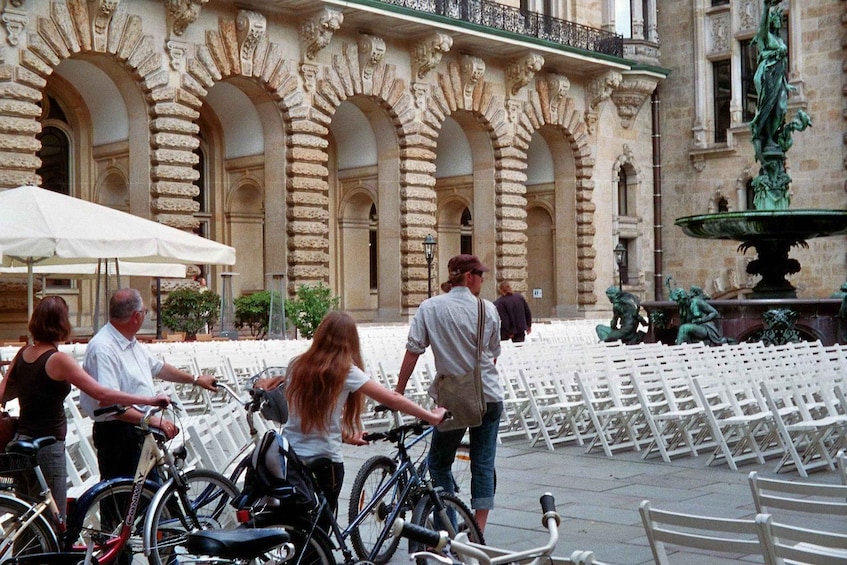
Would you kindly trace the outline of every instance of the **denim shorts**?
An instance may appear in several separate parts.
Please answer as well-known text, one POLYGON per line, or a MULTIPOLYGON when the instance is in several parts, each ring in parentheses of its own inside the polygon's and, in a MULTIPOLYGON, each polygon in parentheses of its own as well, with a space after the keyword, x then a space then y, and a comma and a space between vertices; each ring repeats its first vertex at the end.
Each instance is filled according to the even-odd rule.
MULTIPOLYGON (((495 481, 494 474, 497 439, 503 407, 503 402, 489 402, 482 423, 478 426, 470 429, 471 491, 471 508, 481 510, 492 509, 494 504, 495 481)), ((446 492, 455 493, 455 484, 451 469, 458 448, 465 433, 464 428, 442 432, 436 429, 433 433, 428 459, 428 464, 431 477, 436 487, 440 487, 446 492)))

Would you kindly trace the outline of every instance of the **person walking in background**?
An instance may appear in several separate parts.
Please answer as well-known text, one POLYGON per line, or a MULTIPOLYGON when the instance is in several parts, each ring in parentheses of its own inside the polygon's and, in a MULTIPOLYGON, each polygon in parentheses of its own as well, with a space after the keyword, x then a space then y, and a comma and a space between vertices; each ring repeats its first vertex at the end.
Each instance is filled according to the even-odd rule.
MULTIPOLYGON (((284 432, 294 450, 310 469, 334 513, 336 509, 344 475, 342 444, 365 445, 361 415, 365 395, 391 409, 400 411, 435 425, 442 421, 446 412, 444 408, 428 410, 373 380, 365 373, 358 332, 355 322, 349 314, 339 311, 331 311, 323 318, 316 331, 309 349, 290 363, 285 379, 285 388, 289 409, 289 419, 284 432)), ((262 383, 262 388, 273 389, 275 383, 262 383)))
MULTIPOLYGON (((66 342, 72 332, 66 301, 58 295, 43 298, 34 310, 28 328, 34 344, 22 348, 16 356, 5 378, 0 383, 0 399, 4 402, 18 397, 20 413, 17 432, 13 440, 30 440, 46 436, 55 436, 57 442, 38 451, 38 461, 62 515, 66 514, 67 482, 65 443, 67 424, 64 402, 73 385, 103 405, 130 404, 168 406, 168 396, 149 394, 130 394, 102 386, 85 371, 73 357, 58 350, 59 344, 66 342)), ((22 474, 20 484, 16 483, 16 490, 36 500, 40 487, 34 477, 22 474)))
MULTIPOLYGON (((483 274, 490 270, 482 264, 476 256, 464 254, 452 257, 448 263, 448 292, 426 300, 421 304, 410 325, 406 350, 399 373, 395 391, 403 393, 420 355, 431 345, 437 375, 463 375, 472 371, 477 364, 477 334, 479 307, 477 299, 483 282, 483 274)), ((494 503, 494 474, 497 438, 503 405, 503 390, 495 364, 500 352, 499 328, 500 322, 496 309, 491 302, 483 299, 484 321, 480 367, 486 410, 481 425, 470 428, 471 490, 471 505, 480 528, 484 531, 490 511, 494 503)), ((455 484, 451 468, 466 429, 443 431, 435 429, 427 459, 434 485, 449 493, 455 493, 455 484)), ((431 396, 435 396, 434 383, 429 392, 431 396)))
MULTIPOLYGON (((117 290, 110 300, 109 311, 110 320, 90 341, 86 348, 83 366, 100 384, 111 389, 135 394, 152 396, 154 391, 153 377, 170 382, 200 386, 211 391, 216 391, 215 377, 208 375, 192 375, 152 356, 136 338, 148 311, 138 290, 128 288, 117 290)), ((84 392, 80 397, 80 405, 84 412, 94 419, 93 440, 97 452, 100 480, 134 475, 140 457, 144 434, 137 426, 144 413, 132 406, 124 414, 93 417, 93 412, 103 404, 98 399, 84 392)), ((161 429, 168 438, 174 438, 179 431, 173 422, 160 416, 152 425, 161 429)))
POLYGON ((524 342, 527 334, 531 333, 532 318, 529 305, 522 295, 513 291, 509 282, 503 281, 498 286, 500 296, 494 303, 500 317, 500 336, 502 341, 510 339, 514 342, 524 342))

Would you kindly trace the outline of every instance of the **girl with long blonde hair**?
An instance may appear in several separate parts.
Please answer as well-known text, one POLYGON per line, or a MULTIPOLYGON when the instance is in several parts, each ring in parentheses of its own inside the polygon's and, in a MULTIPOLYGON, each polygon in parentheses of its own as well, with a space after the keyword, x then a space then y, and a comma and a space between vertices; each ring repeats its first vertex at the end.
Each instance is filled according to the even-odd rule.
POLYGON ((394 410, 400 411, 436 425, 444 418, 445 410, 440 407, 430 411, 373 380, 365 373, 357 327, 350 314, 334 310, 326 315, 315 332, 312 343, 308 350, 290 363, 285 380, 286 395, 289 406, 289 421, 285 429, 285 434, 297 454, 311 468, 319 486, 326 495, 332 510, 336 509, 344 474, 342 443, 364 445, 361 415, 365 395, 394 410))

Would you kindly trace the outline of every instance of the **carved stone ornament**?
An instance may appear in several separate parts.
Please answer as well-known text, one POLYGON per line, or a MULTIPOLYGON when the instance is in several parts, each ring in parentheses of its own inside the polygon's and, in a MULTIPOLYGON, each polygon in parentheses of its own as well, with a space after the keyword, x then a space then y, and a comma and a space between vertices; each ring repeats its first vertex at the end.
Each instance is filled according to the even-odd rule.
POLYGON ((756 29, 759 23, 760 15, 760 0, 742 0, 738 9, 739 30, 752 30, 756 29))
POLYGON ((511 95, 515 95, 534 78, 535 74, 540 71, 544 63, 544 58, 540 55, 535 53, 531 53, 514 60, 507 68, 506 71, 506 79, 509 91, 511 95))
POLYGON ((10 9, 6 9, 2 15, 2 20, 7 32, 7 40, 10 45, 14 46, 18 45, 21 36, 24 32, 28 23, 28 18, 26 13, 10 9))
POLYGON ((168 40, 165 45, 169 55, 170 61, 170 66, 174 71, 183 72, 185 69, 185 64, 189 46, 187 43, 174 40, 168 40))
POLYGON ((253 72, 253 58, 256 48, 266 33, 267 27, 267 22, 265 17, 261 14, 256 12, 245 10, 240 10, 237 15, 236 22, 237 37, 239 45, 239 52, 241 67, 241 71, 244 76, 251 76, 253 72))
POLYGON ((361 76, 363 81, 367 83, 371 83, 376 68, 382 61, 384 57, 386 48, 384 40, 378 36, 366 34, 362 34, 359 38, 357 46, 358 50, 358 59, 361 76))
POLYGON ((522 104, 519 100, 511 99, 506 101, 506 106, 508 121, 512 124, 516 124, 518 121, 522 105, 522 104))
POLYGON ((304 87, 307 92, 312 93, 315 91, 317 84, 317 79, 319 68, 317 65, 310 63, 302 63, 300 66, 300 72, 304 82, 304 87))
POLYGON ((611 97, 617 109, 623 128, 629 128, 637 116, 644 103, 651 94, 655 90, 658 80, 651 77, 630 77, 624 76, 621 81, 620 85, 612 92, 611 97))
POLYGON ((589 132, 594 134, 596 122, 599 116, 598 108, 601 103, 609 99, 613 91, 619 86, 622 79, 621 73, 614 71, 608 71, 595 77, 589 81, 586 89, 588 102, 588 108, 585 113, 585 119, 589 132))
POLYGON ((9 2, 13 7, 18 8, 22 6, 24 4, 24 0, 10 0, 9 2))
POLYGON ((112 17, 117 8, 121 0, 89 0, 90 3, 95 4, 89 11, 93 19, 93 30, 96 35, 100 35, 105 34, 112 17))
POLYGON ((707 53, 714 54, 728 52, 731 47, 731 36, 732 38, 730 12, 724 12, 710 17, 708 21, 708 31, 707 38, 708 42, 707 53))
POLYGON ((466 109, 472 107, 473 92, 476 86, 482 79, 484 75, 486 67, 485 63, 481 58, 469 55, 463 55, 461 61, 460 69, 463 93, 466 109))
POLYGON ((340 29, 343 19, 343 15, 341 11, 327 7, 318 12, 305 20, 301 26, 300 31, 301 39, 304 45, 304 51, 307 59, 314 59, 318 52, 329 45, 334 32, 340 29))
POLYGON ((199 16, 202 6, 210 0, 167 0, 169 13, 171 15, 173 24, 173 33, 178 36, 182 35, 190 24, 196 21, 199 16))
POLYGON ((566 76, 552 73, 546 75, 543 80, 547 83, 547 88, 549 96, 550 119, 551 123, 556 123, 560 120, 559 111, 561 104, 565 99, 570 89, 570 81, 566 76))
POLYGON ((419 82, 414 82, 411 86, 412 95, 418 120, 421 120, 427 107, 429 101, 430 85, 419 82))
POLYGON ((443 54, 448 52, 452 48, 453 40, 451 36, 440 32, 436 32, 414 44, 411 51, 414 74, 419 80, 425 78, 428 73, 439 64, 442 58, 443 54))

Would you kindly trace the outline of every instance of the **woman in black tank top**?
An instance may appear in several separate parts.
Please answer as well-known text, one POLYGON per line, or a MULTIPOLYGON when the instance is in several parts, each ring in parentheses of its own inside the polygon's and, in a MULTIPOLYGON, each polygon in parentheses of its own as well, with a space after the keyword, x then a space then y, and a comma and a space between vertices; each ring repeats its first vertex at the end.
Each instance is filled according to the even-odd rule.
MULTIPOLYGON (((18 397, 20 412, 16 440, 28 440, 45 436, 53 436, 60 441, 39 451, 39 463, 63 515, 66 509, 67 479, 64 442, 67 428, 64 406, 65 399, 73 384, 96 399, 104 406, 114 404, 167 406, 170 400, 164 395, 149 397, 130 394, 104 387, 86 373, 73 357, 58 351, 59 344, 66 342, 71 334, 67 303, 61 297, 51 296, 42 300, 34 310, 28 329, 33 338, 33 345, 26 346, 19 351, 8 370, 6 378, 0 381, 0 398, 3 403, 18 397)), ((23 494, 38 495, 38 487, 33 477, 25 477, 15 487, 23 494)))

